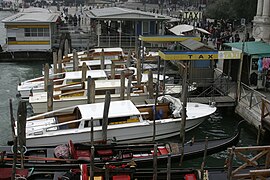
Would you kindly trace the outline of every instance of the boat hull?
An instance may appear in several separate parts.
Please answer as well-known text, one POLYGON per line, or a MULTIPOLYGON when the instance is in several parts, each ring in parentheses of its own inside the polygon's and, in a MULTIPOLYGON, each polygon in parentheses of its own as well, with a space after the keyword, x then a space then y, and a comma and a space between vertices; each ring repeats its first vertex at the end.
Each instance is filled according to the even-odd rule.
MULTIPOLYGON (((125 126, 124 124, 118 125, 109 125, 107 132, 107 139, 119 143, 131 143, 153 141, 153 122, 145 121, 138 123, 130 123, 125 126)), ((75 128, 73 132, 67 131, 66 134, 63 130, 61 134, 57 134, 57 133, 45 136, 39 135, 41 136, 28 136, 26 142, 26 146, 53 146, 61 144, 65 144, 68 140, 72 140, 75 143, 89 142, 91 137, 90 132, 90 128, 85 128, 82 130, 75 128)), ((163 139, 175 136, 180 134, 180 127, 181 119, 168 119, 164 120, 156 120, 156 133, 155 140, 163 139)), ((188 119, 186 123, 186 132, 196 127, 201 124, 204 120, 208 118, 209 116, 199 118, 195 119, 188 119)), ((94 128, 94 141, 102 141, 102 128, 94 128)))

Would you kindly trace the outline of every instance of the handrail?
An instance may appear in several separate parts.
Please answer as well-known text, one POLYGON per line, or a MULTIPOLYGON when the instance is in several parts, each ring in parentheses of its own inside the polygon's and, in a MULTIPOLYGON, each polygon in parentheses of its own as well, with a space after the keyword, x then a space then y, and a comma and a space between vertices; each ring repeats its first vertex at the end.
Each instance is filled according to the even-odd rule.
POLYGON ((251 147, 236 147, 228 148, 229 156, 229 160, 227 161, 228 175, 228 179, 232 179, 249 178, 256 179, 256 177, 269 177, 269 173, 261 173, 264 172, 269 172, 269 168, 270 164, 269 160, 270 150, 270 146, 255 146, 251 147), (232 164, 233 159, 236 159, 238 163, 242 162, 242 164, 237 167, 238 168, 233 169, 233 162, 232 164), (264 166, 259 166, 261 165, 257 162, 260 160, 264 160, 264 166), (253 166, 253 169, 247 169, 247 167, 253 166), (259 171, 254 171, 254 168, 259 171), (248 154, 243 154, 246 153, 248 154), (249 156, 251 155, 252 157, 249 156))
POLYGON ((258 113, 261 114, 262 108, 262 99, 265 99, 266 97, 265 95, 253 89, 247 85, 243 83, 241 83, 241 91, 239 103, 240 101, 242 104, 246 104, 248 108, 253 110, 258 113))

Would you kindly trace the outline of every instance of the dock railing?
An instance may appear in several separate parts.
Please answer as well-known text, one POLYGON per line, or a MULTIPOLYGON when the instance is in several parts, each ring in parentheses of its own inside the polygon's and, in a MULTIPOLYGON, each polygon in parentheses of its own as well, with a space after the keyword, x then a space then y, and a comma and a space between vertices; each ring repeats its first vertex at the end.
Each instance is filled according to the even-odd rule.
POLYGON ((266 129, 270 131, 270 101, 264 98, 262 98, 262 104, 261 119, 261 127, 264 129, 266 129))
POLYGON ((235 89, 236 87, 236 83, 230 80, 230 78, 225 74, 219 70, 215 70, 214 73, 214 78, 210 79, 211 78, 208 78, 200 81, 206 84, 209 84, 208 88, 207 88, 199 94, 195 96, 198 97, 210 97, 214 102, 215 97, 218 96, 228 96, 228 95, 232 96, 231 94, 233 93, 233 98, 234 96, 235 89))
POLYGON ((270 177, 270 146, 254 146, 252 147, 236 147, 228 148, 229 156, 229 158, 227 162, 228 174, 228 180, 239 179, 266 179, 266 177, 270 177), (238 162, 237 163, 236 169, 234 166, 234 162, 238 162))
POLYGON ((243 83, 241 83, 241 91, 239 101, 238 103, 240 103, 251 110, 252 108, 252 110, 260 115, 262 111, 263 98, 264 100, 266 97, 265 95, 259 92, 254 89, 243 83))

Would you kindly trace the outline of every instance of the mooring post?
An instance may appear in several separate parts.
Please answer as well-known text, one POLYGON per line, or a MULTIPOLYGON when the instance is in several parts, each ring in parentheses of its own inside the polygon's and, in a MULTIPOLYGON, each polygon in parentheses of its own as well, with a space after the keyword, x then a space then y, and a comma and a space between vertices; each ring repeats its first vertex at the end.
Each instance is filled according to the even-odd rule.
POLYGON ((105 69, 105 55, 104 50, 102 47, 101 56, 100 58, 101 62, 100 67, 102 70, 105 69))
POLYGON ((120 79, 121 77, 120 81, 121 79, 121 85, 120 96, 120 100, 124 100, 125 98, 125 74, 123 69, 121 72, 120 79))
POLYGON ((88 76, 87 81, 87 102, 88 104, 95 103, 95 80, 90 78, 92 77, 90 76, 88 76))
POLYGON ((63 57, 62 53, 62 50, 61 47, 58 51, 58 73, 61 73, 62 71, 62 61, 63 57))
POLYGON ((105 164, 105 180, 109 180, 109 164, 107 161, 105 164))
POLYGON ((16 169, 17 155, 17 150, 18 152, 17 145, 18 145, 17 142, 17 136, 14 136, 13 142, 14 140, 13 151, 13 158, 12 171, 12 175, 11 180, 15 180, 16 173, 16 169))
POLYGON ((233 146, 233 147, 229 149, 229 154, 228 167, 228 171, 227 175, 228 175, 227 179, 230 180, 232 180, 232 172, 233 166, 232 168, 233 164, 234 154, 235 146, 233 146))
POLYGON ((139 57, 137 60, 137 66, 136 64, 137 68, 137 85, 141 85, 141 80, 142 76, 141 65, 142 67, 141 63, 141 59, 139 57))
POLYGON ((87 66, 85 62, 83 62, 82 69, 82 78, 81 82, 83 82, 83 84, 86 80, 87 70, 87 66))
POLYGON ((131 86, 132 80, 132 76, 131 74, 128 78, 127 92, 127 99, 130 100, 130 95, 131 97, 130 93, 131 95, 131 86))
POLYGON ((153 180, 157 180, 157 145, 155 142, 154 147, 153 162, 153 180))
MULTIPOLYGON (((90 180, 94 180, 94 157, 95 149, 93 145, 91 147, 91 153, 90 157, 91 155, 90 160, 91 158, 90 163, 90 180)), ((92 120, 91 122, 93 122, 92 120)))
POLYGON ((17 121, 18 127, 19 133, 18 131, 19 142, 21 161, 21 168, 24 168, 24 157, 23 159, 24 153, 24 148, 26 144, 26 119, 27 115, 26 102, 24 101, 20 101, 19 103, 17 115, 18 123, 17 121))
POLYGON ((13 100, 9 99, 9 103, 10 107, 9 105, 10 109, 10 118, 11 124, 12 136, 14 139, 15 135, 15 128, 14 130, 15 126, 15 121, 13 113, 13 106, 12 101, 13 100))
POLYGON ((167 163, 167 180, 171 180, 171 153, 168 154, 167 163))
POLYGON ((91 91, 90 93, 91 87, 91 79, 92 81, 91 76, 88 76, 87 79, 87 104, 91 104, 91 91))
POLYGON ((67 57, 69 52, 69 46, 68 39, 65 39, 64 49, 64 53, 65 57, 67 57))
POLYGON ((91 123, 90 121, 91 126, 91 130, 90 135, 91 135, 90 140, 91 138, 90 143, 91 141, 91 146, 95 145, 94 144, 94 128, 93 121, 93 117, 91 117, 91 123))
POLYGON ((187 82, 188 74, 189 62, 188 60, 185 64, 183 77, 182 86, 182 97, 181 97, 183 104, 182 103, 181 118, 181 126, 180 131, 181 149, 181 156, 180 163, 179 165, 181 166, 183 161, 184 155, 184 150, 185 134, 185 130, 187 114, 186 109, 187 105, 187 101, 188 89, 187 82))
POLYGON ((73 52, 73 71, 78 71, 78 62, 79 64, 78 59, 78 55, 76 49, 74 49, 73 52))
POLYGON ((47 88, 49 79, 49 65, 47 62, 44 67, 44 91, 47 92, 47 88))
POLYGON ((154 94, 153 81, 153 74, 151 68, 148 73, 148 84, 147 82, 148 86, 149 99, 153 99, 154 98, 154 94))
POLYGON ((57 53, 55 50, 53 53, 53 72, 55 75, 58 71, 57 62, 57 53))
POLYGON ((131 63, 131 50, 129 50, 128 53, 127 61, 126 62, 126 66, 129 67, 130 67, 131 63))
POLYGON ((204 168, 206 163, 206 159, 208 146, 208 137, 206 137, 205 142, 205 146, 203 160, 201 166, 201 172, 203 178, 204 176, 204 168))
POLYGON ((102 127, 102 138, 103 142, 107 143, 107 134, 108 118, 109 110, 111 98, 110 96, 110 92, 108 91, 106 91, 105 101, 104 106, 103 116, 102 127))
POLYGON ((51 78, 48 82, 47 91, 47 112, 52 111, 53 109, 53 93, 54 89, 53 85, 53 81, 51 78))
POLYGON ((116 62, 112 61, 111 68, 111 79, 115 79, 115 63, 116 62))

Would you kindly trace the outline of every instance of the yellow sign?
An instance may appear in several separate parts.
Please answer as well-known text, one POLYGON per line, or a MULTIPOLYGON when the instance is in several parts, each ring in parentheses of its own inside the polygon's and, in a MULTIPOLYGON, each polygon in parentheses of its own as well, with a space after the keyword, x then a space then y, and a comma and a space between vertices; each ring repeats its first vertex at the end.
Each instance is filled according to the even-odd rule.
POLYGON ((159 51, 159 55, 162 59, 167 60, 213 60, 218 59, 218 52, 216 51, 198 52, 194 51, 188 52, 182 51, 184 52, 176 52, 172 51, 164 52, 159 51))
POLYGON ((218 54, 218 59, 240 59, 241 57, 241 51, 219 51, 218 54))

